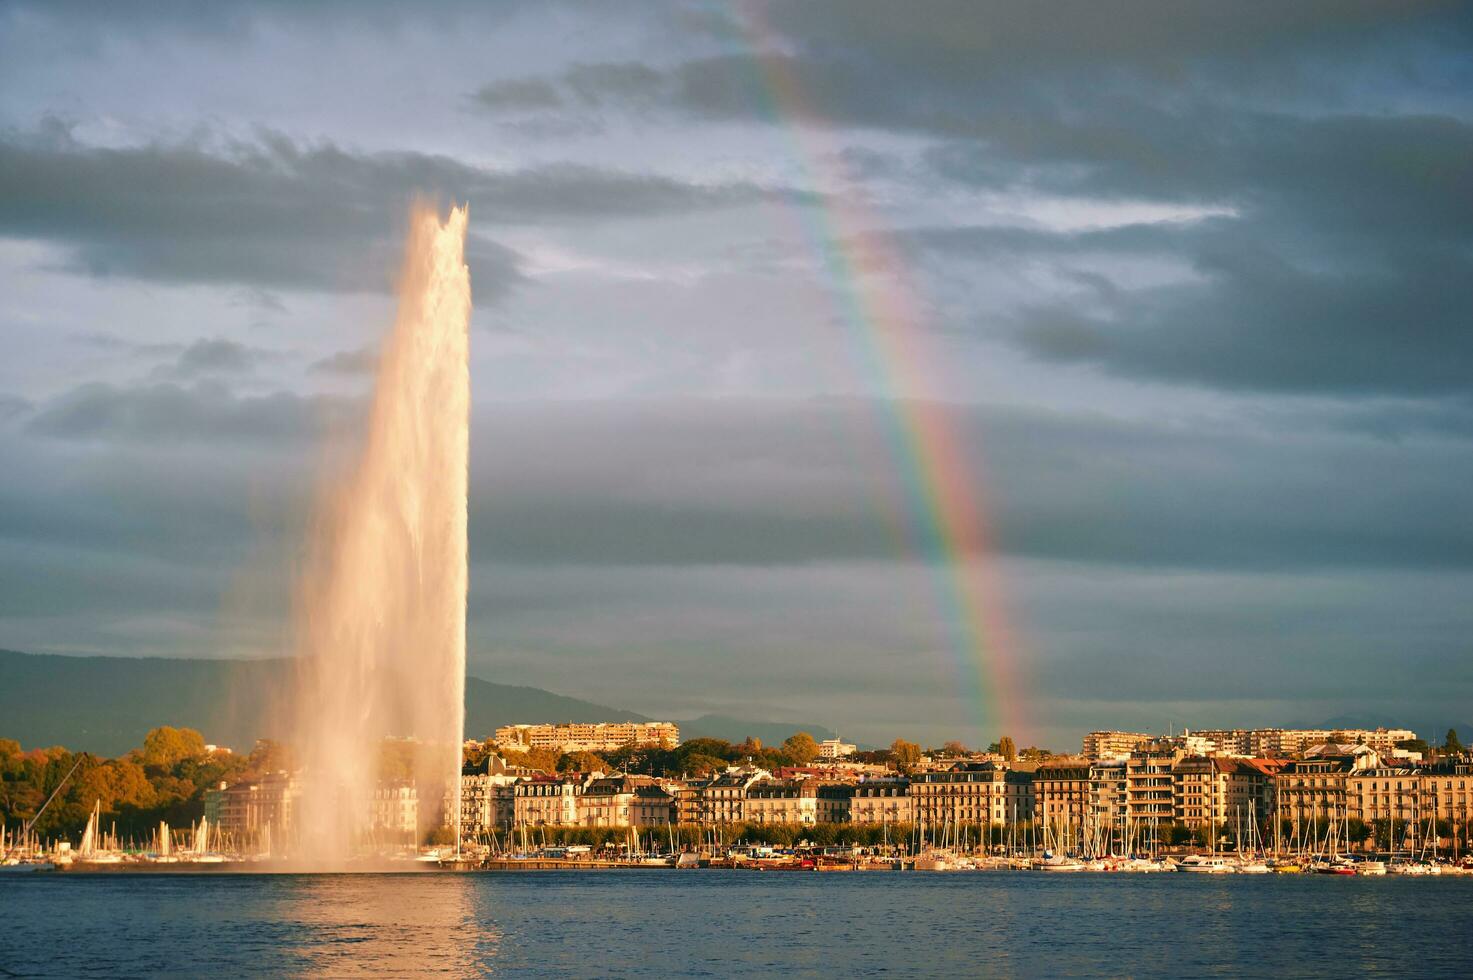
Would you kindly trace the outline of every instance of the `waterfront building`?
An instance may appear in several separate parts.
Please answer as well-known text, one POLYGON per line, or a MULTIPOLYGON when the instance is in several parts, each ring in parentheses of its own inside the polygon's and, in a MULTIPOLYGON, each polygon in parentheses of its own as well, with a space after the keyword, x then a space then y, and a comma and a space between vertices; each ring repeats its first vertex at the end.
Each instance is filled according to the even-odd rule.
POLYGON ((412 783, 401 781, 378 786, 374 789, 368 802, 369 819, 368 826, 374 840, 378 842, 404 843, 413 844, 416 839, 419 812, 417 789, 412 783))
POLYGON ((1081 753, 1087 760, 1125 758, 1153 740, 1153 736, 1143 733, 1115 731, 1093 731, 1084 736, 1081 753))
POLYGON ((1173 820, 1175 809, 1173 767, 1184 755, 1168 743, 1158 742, 1129 755, 1126 765, 1126 804, 1129 819, 1138 823, 1155 822, 1165 823, 1173 820))
POLYGON ((569 722, 565 724, 521 724, 502 726, 495 731, 495 741, 500 748, 521 751, 533 749, 551 749, 562 753, 583 752, 605 752, 627 747, 673 748, 679 744, 679 728, 671 722, 634 722, 578 723, 569 722))
POLYGON ((1473 810, 1473 763, 1467 757, 1439 763, 1424 770, 1420 778, 1423 788, 1423 798, 1428 807, 1424 812, 1430 812, 1438 818, 1449 820, 1467 836, 1469 828, 1470 810, 1473 810))
POLYGON ((1007 796, 1005 786, 1005 770, 991 763, 961 762, 944 769, 916 773, 911 779, 909 789, 913 802, 914 818, 928 827, 940 827, 945 825, 1005 823, 1007 796))
POLYGON ((1346 805, 1351 815, 1368 823, 1384 820, 1392 821, 1403 826, 1417 820, 1425 819, 1422 771, 1416 768, 1377 766, 1349 773, 1346 778, 1346 805))
POLYGON ((817 822, 817 785, 810 781, 765 779, 753 782, 745 790, 743 819, 751 823, 812 825, 817 822))
POLYGON ((1089 763, 1089 811, 1092 824, 1097 827, 1113 827, 1121 825, 1128 816, 1127 793, 1126 758, 1116 759, 1099 759, 1089 763))
POLYGON ((633 777, 625 775, 602 776, 596 774, 575 791, 575 820, 578 826, 591 827, 627 827, 632 825, 634 796, 640 782, 654 783, 647 777, 633 777))
POLYGON ((537 770, 508 766, 501 757, 492 754, 486 756, 478 765, 463 767, 461 779, 461 832, 463 837, 471 838, 510 827, 515 820, 515 784, 522 779, 541 774, 537 770))
POLYGON ((514 824, 519 827, 532 826, 574 826, 578 820, 577 797, 581 782, 581 777, 569 775, 554 776, 542 774, 520 780, 514 787, 514 824))
POLYGON ((1034 772, 1033 784, 1035 797, 1034 811, 1036 818, 1055 835, 1068 835, 1084 826, 1091 810, 1092 796, 1090 779, 1091 767, 1089 761, 1082 759, 1058 759, 1044 762, 1034 772))
POLYGON ((850 799, 850 822, 857 824, 875 825, 890 824, 909 824, 914 822, 914 812, 913 801, 909 793, 910 780, 903 778, 866 779, 854 785, 850 799))
POLYGON ((1034 820, 1036 803, 1033 772, 1028 770, 1008 769, 1003 772, 1003 823, 1026 823, 1034 820))
POLYGON ((849 823, 852 818, 852 800, 854 792, 854 785, 850 783, 821 783, 816 786, 815 794, 816 800, 816 818, 819 823, 849 823))
POLYGON ((634 826, 639 828, 664 827, 676 821, 677 815, 676 798, 670 790, 678 788, 678 784, 669 784, 668 788, 652 782, 639 784, 635 789, 631 805, 631 819, 634 826))
POLYGON ((1374 753, 1356 754, 1333 754, 1323 753, 1307 758, 1293 760, 1282 768, 1275 777, 1276 810, 1280 819, 1295 820, 1304 825, 1317 819, 1344 818, 1347 814, 1349 780, 1353 774, 1378 768, 1379 762, 1374 753))
POLYGON ((745 817, 745 801, 748 787, 761 780, 774 778, 771 772, 749 765, 727 767, 725 771, 708 779, 687 781, 676 791, 677 813, 682 824, 720 824, 741 822, 745 817))
POLYGON ((241 844, 254 843, 260 840, 263 834, 269 834, 279 842, 287 839, 293 829, 296 802, 300 795, 300 786, 295 777, 285 772, 266 774, 260 778, 221 786, 207 797, 206 806, 223 833, 241 844))
POLYGON ((1236 818, 1251 822, 1262 833, 1266 834, 1276 809, 1275 782, 1276 776, 1291 760, 1283 759, 1256 758, 1237 760, 1237 767, 1229 779, 1227 793, 1228 812, 1236 818))
POLYGON ((1230 820, 1229 793, 1229 781, 1237 769, 1237 762, 1226 757, 1187 756, 1176 761, 1172 768, 1173 820, 1192 827, 1215 827, 1224 825, 1230 820))

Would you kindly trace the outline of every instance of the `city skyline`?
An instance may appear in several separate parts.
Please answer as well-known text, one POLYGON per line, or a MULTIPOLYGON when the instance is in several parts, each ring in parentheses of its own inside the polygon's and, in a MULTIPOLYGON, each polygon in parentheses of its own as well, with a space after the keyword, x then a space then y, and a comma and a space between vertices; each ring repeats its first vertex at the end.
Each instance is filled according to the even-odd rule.
POLYGON ((469 673, 663 717, 730 716, 818 723, 865 743, 885 735, 1063 745, 1092 728, 1406 722, 1429 740, 1470 719, 1473 572, 1470 247, 1470 21, 1462 10, 1315 3, 1239 19, 1185 4, 1169 20, 944 3, 921 17, 884 3, 668 8, 657 5, 441 5, 416 17, 374 6, 350 18, 262 2, 214 9, 16 2, 0 13, 0 409, 0 647, 39 653, 232 657, 288 653, 290 582, 311 491, 361 410, 374 348, 391 321, 397 249, 414 195, 469 203, 472 286, 469 673), (937 561, 905 482, 935 475, 896 450, 894 428, 943 417, 989 546, 959 555, 994 578, 996 604, 977 615, 1011 635, 968 661, 937 561), (870 294, 913 300, 905 325, 932 369, 906 375, 870 352, 845 303, 870 294))

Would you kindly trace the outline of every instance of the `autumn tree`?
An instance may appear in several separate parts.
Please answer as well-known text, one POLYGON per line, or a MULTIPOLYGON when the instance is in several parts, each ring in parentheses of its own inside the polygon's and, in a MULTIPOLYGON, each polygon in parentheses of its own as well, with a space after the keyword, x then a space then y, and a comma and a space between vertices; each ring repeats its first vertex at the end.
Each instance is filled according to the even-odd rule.
POLYGON ((141 763, 145 766, 168 770, 186 759, 194 758, 205 754, 205 743, 201 734, 194 729, 163 726, 150 730, 145 737, 140 756, 141 763))
POLYGON ((556 763, 556 769, 560 772, 576 772, 587 773, 597 771, 608 772, 610 768, 609 764, 602 758, 595 753, 585 751, 581 752, 568 753, 561 756, 556 763))
POLYGON ((810 733, 800 731, 786 739, 783 744, 783 751, 796 765, 803 766, 811 762, 818 754, 818 744, 810 733))
POLYGON ((920 748, 918 744, 897 738, 890 747, 890 759, 901 771, 907 771, 913 768, 920 762, 920 748))

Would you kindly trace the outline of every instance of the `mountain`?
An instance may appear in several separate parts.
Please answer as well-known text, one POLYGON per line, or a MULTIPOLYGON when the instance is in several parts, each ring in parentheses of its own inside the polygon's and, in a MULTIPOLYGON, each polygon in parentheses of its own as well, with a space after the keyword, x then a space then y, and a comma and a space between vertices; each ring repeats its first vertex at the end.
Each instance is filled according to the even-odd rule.
POLYGON ((832 731, 821 726, 802 725, 776 722, 756 722, 714 714, 707 714, 695 719, 679 722, 682 739, 715 738, 733 742, 742 742, 749 736, 758 738, 765 745, 778 745, 797 731, 805 731, 820 741, 836 737, 832 731))
MULTIPOLYGON (((247 751, 258 737, 279 737, 282 733, 272 693, 283 689, 292 663, 290 659, 226 660, 40 655, 0 650, 0 737, 16 739, 25 747, 60 745, 113 757, 138 746, 149 729, 166 724, 197 729, 211 742, 247 751)), ((637 713, 564 696, 538 688, 494 683, 475 677, 466 678, 466 734, 471 737, 486 737, 502 724, 546 722, 650 721, 637 713)), ((683 738, 716 737, 738 742, 749 734, 774 745, 800 729, 820 739, 833 736, 820 726, 747 721, 711 714, 690 722, 679 721, 683 738)))

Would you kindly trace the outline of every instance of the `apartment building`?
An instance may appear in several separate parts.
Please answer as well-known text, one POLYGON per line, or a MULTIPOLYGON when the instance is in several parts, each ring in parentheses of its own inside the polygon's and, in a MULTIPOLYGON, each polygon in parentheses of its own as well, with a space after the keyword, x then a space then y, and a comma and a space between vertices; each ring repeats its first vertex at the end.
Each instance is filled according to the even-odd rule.
POLYGON ((1191 826, 1215 826, 1227 824, 1232 816, 1229 803, 1229 785, 1238 769, 1236 761, 1222 757, 1189 756, 1176 761, 1172 768, 1173 818, 1178 822, 1191 826))
POLYGON ((377 787, 373 790, 369 803, 369 829, 376 842, 407 843, 416 843, 419 813, 417 788, 411 783, 398 782, 377 787))
POLYGON ((1126 759, 1098 759, 1089 764, 1089 786, 1090 790, 1089 811, 1094 826, 1110 827, 1120 825, 1128 817, 1126 759))
POLYGON ((1033 776, 1035 818, 1045 826, 1056 830, 1064 828, 1084 826, 1092 809, 1093 795, 1090 780, 1091 766, 1088 760, 1051 760, 1039 766, 1033 776))
POLYGON ((808 780, 758 780, 746 787, 743 817, 747 822, 772 824, 793 824, 812 825, 818 822, 817 785, 808 780))
POLYGON ((521 724, 502 726, 496 730, 494 738, 499 748, 520 751, 532 749, 552 749, 563 753, 580 752, 605 752, 627 747, 673 748, 679 744, 679 729, 675 724, 666 722, 571 723, 563 724, 521 724))
POLYGON ((671 791, 679 787, 675 784, 669 784, 665 787, 652 783, 637 786, 631 805, 631 818, 633 826, 641 828, 656 827, 664 827, 676 822, 677 814, 676 798, 671 791))
POLYGON ((1084 736, 1081 753, 1088 760, 1124 758, 1153 741, 1153 736, 1145 733, 1114 731, 1093 731, 1084 736))
POLYGON ((854 786, 850 801, 850 821, 857 824, 886 825, 914 823, 914 807, 909 791, 910 781, 904 777, 863 780, 854 786))
POLYGON ((206 815, 224 833, 236 840, 254 842, 269 834, 281 840, 292 830, 300 786, 296 778, 284 771, 265 775, 259 779, 239 782, 232 785, 221 784, 219 788, 207 794, 205 799, 206 815))
POLYGON ((1173 821, 1175 812, 1175 797, 1173 781, 1173 767, 1183 756, 1181 750, 1154 744, 1150 747, 1131 753, 1126 764, 1126 805, 1128 818, 1138 822, 1157 821, 1163 823, 1173 821))
POLYGON ((823 740, 818 746, 818 758, 833 760, 852 756, 857 750, 857 745, 853 743, 846 743, 837 738, 823 740))
POLYGON ((992 763, 977 763, 963 762, 944 769, 918 773, 912 777, 909 788, 914 819, 928 826, 1003 823, 1006 819, 1006 801, 1005 770, 992 763))
POLYGON ((532 826, 574 826, 578 820, 578 807, 577 798, 582 777, 569 775, 557 776, 544 774, 524 779, 514 786, 514 824, 519 827, 532 826))

